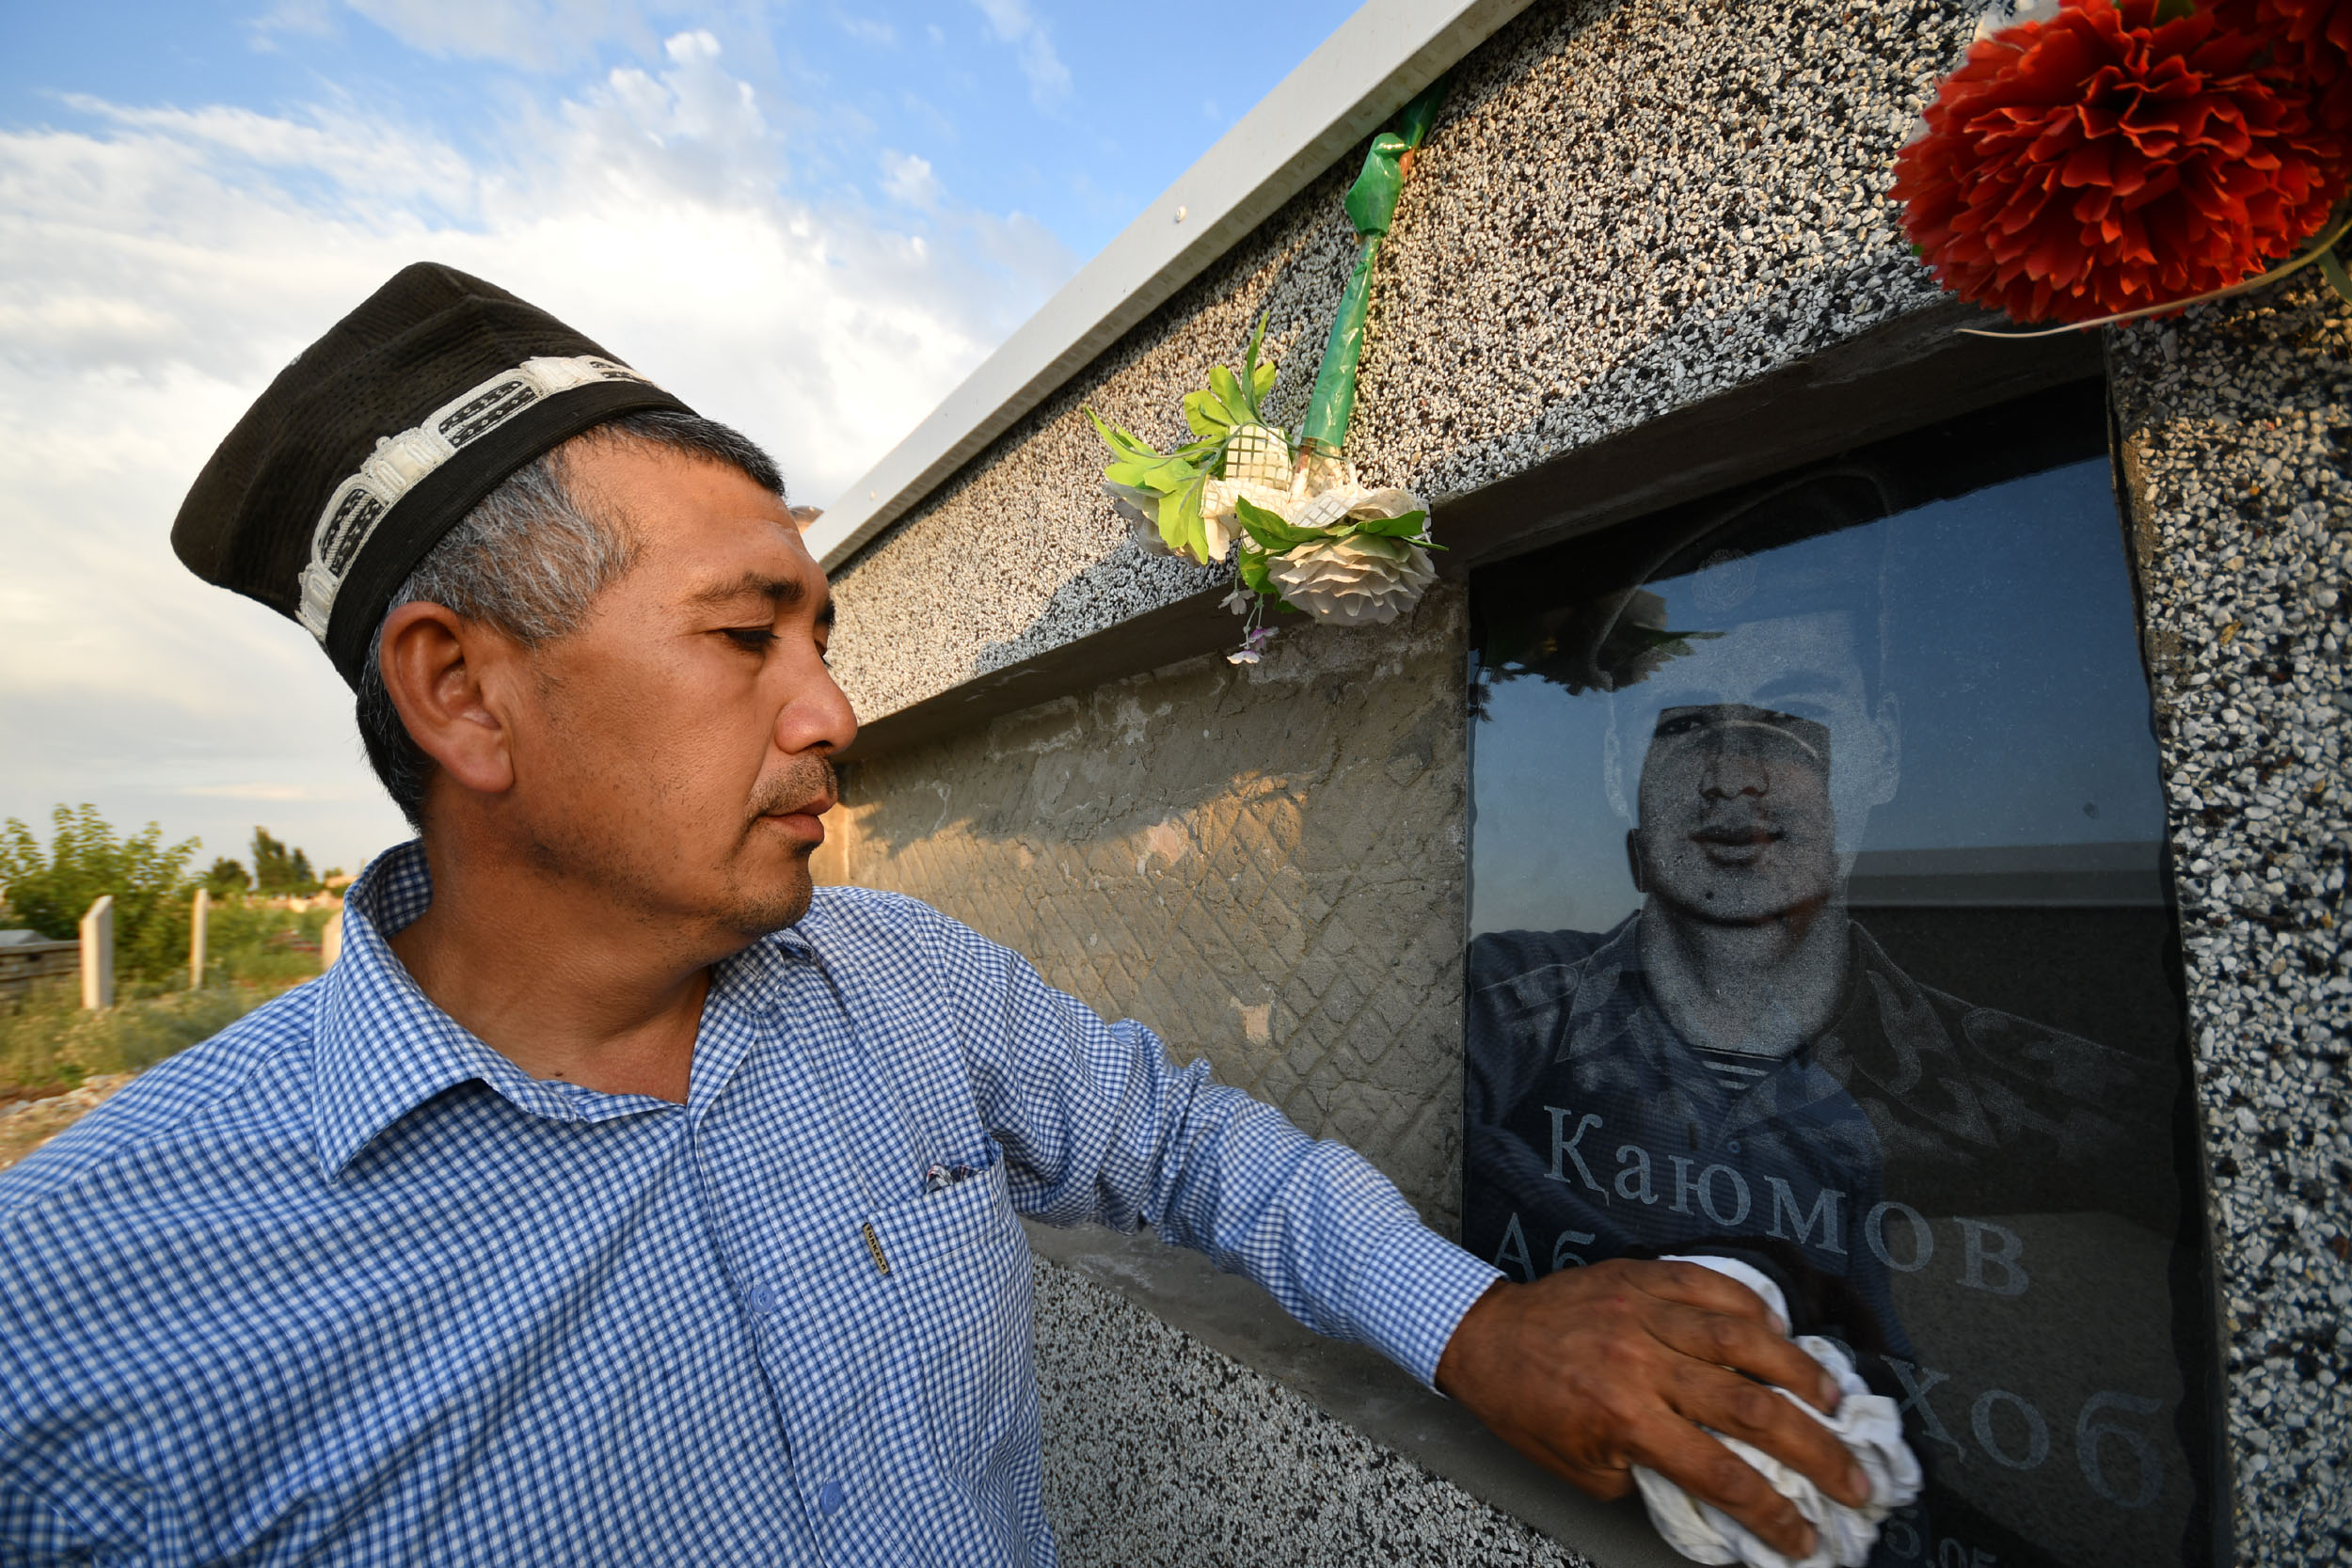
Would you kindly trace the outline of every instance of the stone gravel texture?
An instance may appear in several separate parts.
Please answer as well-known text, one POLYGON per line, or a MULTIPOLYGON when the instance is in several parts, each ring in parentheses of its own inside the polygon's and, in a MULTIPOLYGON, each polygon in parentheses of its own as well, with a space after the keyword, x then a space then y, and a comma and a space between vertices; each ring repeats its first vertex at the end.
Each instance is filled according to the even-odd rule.
MULTIPOLYGON (((1977 8, 1955 0, 1542 0, 1467 59, 1406 192, 1379 268, 1350 451, 1369 480, 1407 484, 1440 501, 1818 353, 1935 299, 1885 200, 1892 159, 1937 79, 1962 54, 1977 8)), ((1141 554, 1099 488, 1104 454, 1080 406, 1085 404, 1165 447, 1185 438, 1179 402, 1216 362, 1238 363, 1250 325, 1263 313, 1284 366, 1272 411, 1295 421, 1356 248, 1339 201, 1360 157, 1353 153, 1035 410, 834 577, 841 616, 835 668, 863 715, 871 720, 1212 585, 1218 573, 1141 554)))
POLYGON ((1073 1568, 1413 1568, 1438 1563, 1491 1568, 1590 1568, 1589 1562, 1405 1458, 1373 1443, 1279 1384, 1225 1356, 1073 1271, 1040 1259, 1035 1268, 1047 1506, 1063 1562, 1073 1568))
POLYGON ((2352 1095, 2352 953, 2343 938, 2347 858, 2352 856, 2352 780, 2346 768, 2347 641, 2352 639, 2352 310, 2307 274, 2304 280, 2112 335, 2111 366, 2168 787, 2201 1114, 2214 1166, 2211 1223, 2221 1277, 2241 1561, 2269 1564, 2352 1562, 2352 1145, 2343 1117, 2352 1095))

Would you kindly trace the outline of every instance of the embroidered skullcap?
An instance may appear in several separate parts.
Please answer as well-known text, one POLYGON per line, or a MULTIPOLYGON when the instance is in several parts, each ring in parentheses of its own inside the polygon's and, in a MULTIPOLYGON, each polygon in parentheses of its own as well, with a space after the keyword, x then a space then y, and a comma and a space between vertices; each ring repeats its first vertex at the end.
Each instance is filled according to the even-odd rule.
POLYGON ((437 263, 405 267, 282 371, 215 451, 183 502, 171 533, 176 554, 201 578, 252 597, 296 621, 317 638, 346 682, 358 687, 371 641, 393 594, 433 546, 507 476, 572 436, 621 414, 654 409, 691 413, 687 405, 548 313, 486 282, 437 263))

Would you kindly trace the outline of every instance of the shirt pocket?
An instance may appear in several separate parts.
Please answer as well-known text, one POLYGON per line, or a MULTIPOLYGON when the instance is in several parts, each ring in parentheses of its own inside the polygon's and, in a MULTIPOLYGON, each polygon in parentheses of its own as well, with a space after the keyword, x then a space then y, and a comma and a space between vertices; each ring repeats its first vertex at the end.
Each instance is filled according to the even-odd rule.
POLYGON ((921 1441, 945 1477, 989 1514, 1008 1504, 1016 1472, 1036 1455, 1038 1418, 1032 1355, 1033 1282, 1027 1239, 1011 1207, 1003 1161, 992 1144, 984 1164, 943 1189, 869 1215, 868 1251, 879 1273, 880 1328, 898 1351, 889 1358, 893 1389, 886 1407, 920 1415, 921 1441))

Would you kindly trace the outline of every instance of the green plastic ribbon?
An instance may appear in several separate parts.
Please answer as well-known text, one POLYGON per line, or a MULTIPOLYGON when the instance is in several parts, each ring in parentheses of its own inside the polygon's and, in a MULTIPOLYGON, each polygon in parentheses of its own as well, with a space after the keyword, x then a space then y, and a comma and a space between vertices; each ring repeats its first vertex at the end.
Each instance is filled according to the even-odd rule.
POLYGON ((1301 440, 1333 455, 1343 451, 1352 414, 1368 313, 1372 273, 1381 243, 1392 225, 1405 177, 1405 157, 1423 142, 1449 85, 1442 76, 1406 106, 1396 129, 1375 136, 1360 174, 1346 195, 1344 208, 1361 241, 1359 258, 1341 299, 1304 420, 1301 440))

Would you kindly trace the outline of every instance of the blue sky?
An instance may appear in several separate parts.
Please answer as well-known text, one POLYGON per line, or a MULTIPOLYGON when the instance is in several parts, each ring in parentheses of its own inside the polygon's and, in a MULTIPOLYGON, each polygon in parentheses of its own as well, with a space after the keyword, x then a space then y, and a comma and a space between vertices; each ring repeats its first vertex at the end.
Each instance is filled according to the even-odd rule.
POLYGON ((1284 0, 1187 31, 1165 6, 1008 0, 837 4, 830 0, 266 0, 126 4, 0 7, 0 814, 40 821, 57 801, 94 800, 112 816, 239 855, 255 823, 350 868, 403 833, 359 760, 343 689, 296 627, 186 576, 166 542, 180 497, 213 447, 279 365, 406 261, 441 259, 540 302, 779 453, 798 501, 829 502, 1346 17, 1348 0, 1284 0))

